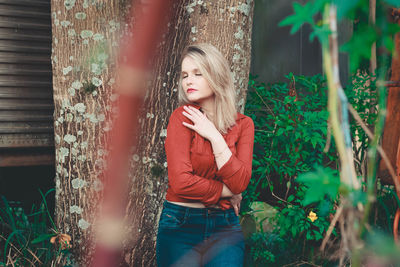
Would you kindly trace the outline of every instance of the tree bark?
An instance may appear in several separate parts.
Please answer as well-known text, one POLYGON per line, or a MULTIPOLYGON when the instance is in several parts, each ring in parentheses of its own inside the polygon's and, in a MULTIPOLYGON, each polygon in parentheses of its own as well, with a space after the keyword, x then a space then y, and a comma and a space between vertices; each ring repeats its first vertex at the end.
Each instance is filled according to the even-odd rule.
MULTIPOLYGON (((400 134, 399 130, 400 126, 400 105, 399 107, 400 99, 400 87, 388 87, 387 108, 387 113, 382 141, 382 146, 389 159, 391 164, 396 170, 396 174, 400 177, 400 169, 395 167, 399 164, 395 161, 399 161, 400 155, 398 151, 400 148, 400 134)), ((391 74, 390 81, 396 82, 400 81, 400 34, 397 33, 394 40, 395 44, 395 48, 396 52, 392 59, 391 70, 392 70, 391 74)), ((382 160, 380 163, 380 177, 384 182, 389 184, 393 184, 392 178, 389 173, 385 163, 382 160)), ((400 21, 396 22, 400 25, 400 21)))
MULTIPOLYGON (((105 136, 110 128, 105 119, 113 114, 111 104, 115 98, 113 91, 113 85, 115 78, 115 66, 112 62, 116 55, 117 44, 126 27, 122 22, 129 9, 126 3, 117 0, 103 1, 52 1, 53 47, 52 61, 55 111, 56 169, 56 217, 59 231, 71 235, 74 255, 78 263, 83 266, 87 266, 93 251, 90 240, 92 236, 98 196, 102 189, 98 177, 104 167, 102 156, 105 152, 105 136)), ((247 87, 250 62, 253 1, 195 1, 176 1, 172 7, 172 17, 165 35, 156 52, 158 56, 155 60, 152 80, 150 81, 140 122, 141 132, 135 153, 131 158, 129 203, 126 209, 126 216, 130 223, 125 235, 124 250, 124 260, 130 266, 155 266, 155 242, 157 225, 165 195, 167 184, 166 160, 164 146, 168 117, 177 106, 177 80, 179 76, 180 55, 186 45, 197 42, 208 42, 219 48, 230 62, 237 90, 240 110, 243 111, 247 87)))

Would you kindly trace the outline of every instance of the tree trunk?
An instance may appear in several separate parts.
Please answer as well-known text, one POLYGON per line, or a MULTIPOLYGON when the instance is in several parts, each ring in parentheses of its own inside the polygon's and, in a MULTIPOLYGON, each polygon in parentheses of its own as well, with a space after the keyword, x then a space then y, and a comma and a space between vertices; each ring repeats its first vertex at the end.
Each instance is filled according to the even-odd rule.
MULTIPOLYGON (((387 114, 384 128, 384 132, 382 140, 382 146, 397 174, 400 178, 400 169, 395 167, 400 163, 396 163, 400 160, 400 154, 397 153, 400 148, 400 104, 400 98, 399 87, 388 87, 387 108, 387 114)), ((400 82, 400 34, 396 33, 394 41, 395 41, 395 48, 396 52, 392 59, 391 70, 391 75, 390 80, 394 82, 400 82)), ((380 177, 384 182, 389 184, 393 184, 393 180, 389 173, 387 168, 385 162, 381 161, 380 164, 380 177)), ((397 23, 400 25, 400 19, 397 23)), ((399 13, 400 9, 396 9, 399 13)))
MULTIPOLYGON (((94 249, 90 244, 96 212, 97 195, 101 190, 101 183, 97 178, 104 167, 101 156, 106 153, 104 135, 110 128, 105 119, 112 115, 111 104, 115 97, 112 86, 115 78, 115 64, 110 63, 115 57, 117 44, 124 29, 122 21, 128 10, 126 4, 118 0, 102 1, 52 1, 53 47, 52 59, 55 111, 56 169, 56 216, 59 232, 71 234, 74 255, 78 263, 83 266, 87 266, 94 249)), ((241 111, 244 107, 250 64, 252 17, 253 11, 253 1, 230 1, 176 1, 172 9, 172 17, 162 42, 158 47, 152 81, 150 82, 141 119, 141 137, 137 145, 136 154, 132 155, 127 216, 130 223, 126 233, 124 256, 126 263, 131 266, 155 266, 155 242, 157 225, 167 185, 166 159, 164 149, 165 134, 169 116, 177 106, 177 83, 181 52, 186 45, 197 42, 208 42, 219 48, 231 63, 241 111)))

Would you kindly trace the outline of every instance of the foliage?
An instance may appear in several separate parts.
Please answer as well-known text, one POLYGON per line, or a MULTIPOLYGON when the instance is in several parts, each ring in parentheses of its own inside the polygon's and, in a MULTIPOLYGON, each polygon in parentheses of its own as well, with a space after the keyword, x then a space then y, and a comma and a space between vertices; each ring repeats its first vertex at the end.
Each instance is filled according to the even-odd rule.
POLYGON ((328 168, 324 168, 317 166, 316 170, 312 172, 308 172, 303 174, 298 177, 297 181, 305 184, 308 188, 302 201, 302 204, 306 206, 312 203, 318 202, 328 196, 330 200, 335 200, 339 189, 340 184, 340 180, 337 174, 337 171, 328 168))
POLYGON ((332 144, 327 154, 323 152, 327 142, 327 122, 328 114, 325 107, 327 101, 325 82, 321 75, 317 75, 310 77, 290 75, 286 76, 290 82, 271 84, 268 89, 263 83, 259 83, 254 76, 250 77, 246 108, 246 112, 253 120, 255 124, 255 145, 253 163, 253 178, 244 197, 244 212, 249 203, 259 198, 259 191, 267 188, 278 197, 274 200, 287 198, 289 192, 294 189, 292 185, 293 179, 300 174, 312 170, 314 165, 331 165, 336 166, 336 157, 332 144))
POLYGON ((262 232, 253 233, 250 238, 246 240, 246 262, 245 260, 247 266, 267 266, 272 264, 276 264, 281 261, 285 258, 289 257, 287 248, 288 244, 277 234, 267 233, 262 232))
POLYGON ((306 206, 303 205, 303 197, 302 199, 303 192, 291 196, 299 197, 287 205, 277 214, 276 218, 280 236, 289 240, 294 241, 296 240, 302 242, 303 240, 320 241, 330 224, 330 215, 333 214, 332 206, 332 202, 326 200, 321 203, 325 204, 318 207, 306 206), (327 208, 323 205, 328 205, 328 210, 327 208))
MULTIPOLYGON (((290 74, 286 76, 289 82, 266 85, 257 81, 255 76, 250 77, 247 101, 245 111, 255 122, 255 145, 253 163, 253 176, 244 195, 242 213, 252 214, 250 206, 255 200, 263 200, 276 206, 277 214, 271 218, 275 223, 276 227, 274 231, 254 233, 247 241, 252 247, 248 249, 252 257, 253 266, 264 262, 284 264, 298 260, 310 260, 313 256, 312 251, 317 248, 328 228, 333 214, 338 192, 349 190, 341 184, 337 168, 337 158, 333 139, 327 144, 329 138, 326 105, 327 101, 325 81, 321 75, 309 77, 290 74), (264 244, 267 239, 283 250, 271 251, 271 243, 264 244), (319 218, 313 222, 308 218, 311 211, 319 218), (270 235, 279 236, 279 239, 269 239, 270 235), (282 252, 290 251, 290 257, 282 252)), ((372 125, 376 117, 375 109, 376 93, 374 80, 367 75, 359 73, 351 78, 348 87, 344 89, 353 107, 360 115, 362 121, 368 125, 372 125)), ((352 132, 354 152, 358 162, 358 174, 362 174, 369 139, 356 121, 352 120, 350 126, 352 132)), ((363 197, 353 192, 357 200, 363 197)), ((335 228, 332 234, 337 235, 335 228)))
MULTIPOLYGON (((246 262, 246 266, 266 266, 272 264, 275 266, 281 266, 295 262, 302 261, 312 261, 326 264, 328 261, 323 259, 319 259, 318 248, 323 237, 329 227, 331 218, 334 212, 332 202, 327 198, 320 202, 320 205, 312 205, 304 206, 302 203, 306 189, 303 185, 297 192, 289 197, 290 203, 288 203, 281 209, 277 208, 278 211, 274 217, 270 218, 264 218, 274 221, 275 228, 264 232, 263 228, 259 231, 253 233, 246 241, 247 255, 246 262)), ((332 235, 337 235, 335 228, 332 235)))
MULTIPOLYGON (((359 115, 362 121, 367 127, 372 128, 377 117, 377 98, 378 100, 376 82, 375 77, 372 77, 365 72, 359 72, 352 76, 350 80, 351 86, 344 88, 350 104, 359 115)), ((353 149, 357 174, 361 176, 366 172, 364 164, 368 147, 371 140, 370 139, 362 128, 359 123, 352 121, 350 125, 353 141, 353 149)))
MULTIPOLYGON (((266 86, 251 77, 249 87, 246 109, 255 122, 256 127, 253 180, 243 200, 250 202, 259 199, 272 203, 279 210, 274 217, 277 227, 272 233, 255 232, 248 241, 255 246, 251 251, 253 265, 281 262, 278 256, 264 245, 268 243, 268 234, 279 235, 280 239, 276 242, 283 245, 292 257, 289 261, 318 261, 313 252, 328 229, 336 205, 343 204, 337 200, 338 193, 350 200, 355 207, 361 204, 366 204, 364 218, 368 218, 371 202, 370 179, 368 179, 368 193, 362 189, 353 189, 340 182, 335 144, 327 131, 327 91, 324 78, 319 75, 311 77, 295 76, 288 74, 289 82, 266 86), (268 188, 276 202, 266 196, 269 192, 264 190, 268 188)), ((317 37, 324 48, 324 63, 327 56, 328 38, 331 34, 327 23, 321 21, 322 13, 332 3, 337 6, 339 20, 347 18, 355 21, 353 34, 349 41, 342 46, 341 50, 349 53, 352 77, 344 90, 349 102, 361 118, 350 122, 351 141, 353 150, 357 175, 365 179, 371 172, 366 166, 367 152, 371 147, 370 143, 379 140, 379 136, 371 141, 359 124, 363 123, 369 128, 377 122, 377 100, 382 99, 381 92, 377 95, 376 77, 363 71, 368 69, 368 64, 364 64, 371 57, 371 47, 375 42, 380 53, 394 50, 393 35, 400 31, 400 27, 388 21, 386 15, 389 5, 400 6, 399 1, 385 0, 377 0, 377 13, 376 24, 372 25, 368 20, 368 0, 345 1, 341 0, 308 0, 304 5, 293 3, 294 14, 284 19, 279 25, 284 26, 292 25, 291 33, 295 33, 305 24, 309 24, 312 29, 310 40, 317 37)), ((391 253, 388 257, 395 259, 397 250, 390 242, 383 241, 386 237, 371 232, 365 239, 365 251, 353 251, 354 262, 358 267, 361 262, 359 255, 375 254, 373 250, 368 250, 371 244, 380 243, 391 253)), ((378 191, 378 203, 375 207, 375 222, 370 224, 378 226, 381 219, 377 214, 384 210, 387 225, 393 212, 389 211, 385 201, 392 201, 395 195, 392 190, 378 191), (378 211, 379 204, 385 207, 378 211)), ((380 79, 384 78, 382 71, 387 65, 386 60, 381 59, 378 63, 380 79)), ((376 160, 371 160, 368 167, 375 166, 376 160)), ((400 202, 396 195, 394 207, 400 202)), ((345 97, 340 97, 344 104, 346 109, 345 97)), ((365 222, 363 218, 360 224, 362 228, 365 222)), ((343 147, 339 139, 337 146, 343 147)), ((336 138, 338 128, 334 128, 336 138)), ((337 235, 335 228, 332 234, 337 235)), ((332 85, 329 92, 333 92, 332 85)))
POLYGON ((389 233, 389 234, 393 232, 393 216, 395 213, 398 206, 400 206, 400 201, 397 195, 393 185, 382 185, 378 180, 377 189, 377 200, 371 218, 371 225, 382 233, 389 233))
POLYGON ((37 208, 33 205, 31 213, 27 215, 18 203, 8 202, 2 195, 2 203, 0 207, 0 266, 55 266, 56 262, 60 262, 61 256, 70 253, 61 244, 55 246, 50 243, 50 238, 57 236, 58 232, 47 207, 46 198, 54 189, 48 191, 45 195, 40 192, 43 198, 41 205, 37 208))
MULTIPOLYGON (((274 230, 267 232, 261 231, 255 233, 247 240, 249 253, 252 257, 250 266, 261 266, 268 263, 285 264, 301 259, 307 260, 329 226, 329 217, 333 212, 333 202, 336 198, 335 192, 329 194, 330 198, 324 199, 324 191, 306 190, 306 186, 297 182, 299 175, 315 170, 315 166, 336 166, 336 157, 333 143, 325 154, 323 151, 326 145, 328 131, 326 105, 327 100, 325 82, 321 75, 307 77, 290 74, 286 76, 290 82, 271 84, 267 87, 264 83, 259 83, 254 76, 250 77, 248 96, 246 104, 246 113, 251 116, 255 124, 255 146, 253 162, 253 177, 244 195, 242 212, 251 213, 250 204, 256 200, 266 198, 267 202, 272 203, 277 209, 276 215, 270 219, 277 225, 274 230), (316 203, 309 201, 306 192, 314 192, 318 199, 322 197, 324 201, 316 203), (312 210, 319 217, 313 222, 307 217, 312 210), (274 199, 266 197, 265 189, 276 195, 274 199)), ((333 171, 325 175, 330 178, 333 171)))
POLYGON ((333 2, 337 7, 339 21, 345 18, 360 21, 354 29, 353 34, 350 40, 341 46, 341 50, 349 53, 350 59, 350 66, 353 74, 359 69, 363 60, 371 58, 371 48, 373 43, 377 42, 377 47, 385 47, 388 51, 392 51, 394 47, 392 37, 395 33, 400 31, 400 27, 396 24, 388 22, 384 9, 387 9, 389 5, 396 7, 400 7, 400 2, 396 0, 377 0, 377 8, 381 10, 377 13, 376 26, 372 27, 368 24, 368 0, 354 0, 350 1, 344 0, 314 0, 308 1, 303 5, 296 3, 293 4, 294 14, 290 15, 280 22, 279 26, 292 26, 291 30, 291 34, 296 32, 305 24, 309 24, 313 30, 310 36, 310 41, 316 36, 322 44, 327 43, 330 32, 326 25, 321 24, 320 16, 325 4, 333 2), (361 21, 366 18, 367 21, 361 21))

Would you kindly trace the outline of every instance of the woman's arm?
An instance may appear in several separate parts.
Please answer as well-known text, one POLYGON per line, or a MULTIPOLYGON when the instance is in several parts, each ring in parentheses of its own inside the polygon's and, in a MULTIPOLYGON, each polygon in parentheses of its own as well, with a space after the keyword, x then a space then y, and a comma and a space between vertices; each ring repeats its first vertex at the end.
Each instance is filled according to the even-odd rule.
MULTIPOLYGON (((254 137, 254 124, 251 118, 247 117, 241 121, 241 131, 239 139, 236 145, 236 155, 233 155, 228 148, 221 152, 221 159, 215 159, 218 160, 225 161, 227 157, 229 159, 220 167, 216 174, 217 176, 221 178, 223 183, 231 190, 234 195, 241 193, 246 189, 251 177, 254 137)), ((221 141, 210 141, 216 143, 215 146, 219 146, 221 141)))
MULTIPOLYGON (((219 169, 228 161, 232 154, 226 142, 222 136, 218 131, 216 135, 216 136, 210 140, 212 147, 218 170, 219 169)), ((221 194, 221 198, 226 198, 231 197, 234 195, 230 189, 224 184, 223 185, 223 189, 221 194)))
POLYGON ((219 169, 229 160, 232 154, 225 140, 222 135, 219 132, 210 138, 210 140, 212 147, 218 170, 219 169))
POLYGON ((236 155, 233 155, 222 136, 215 127, 213 123, 203 114, 198 110, 192 107, 184 107, 183 115, 189 119, 195 124, 183 123, 186 127, 193 130, 211 142, 217 165, 219 170, 216 174, 229 189, 235 195, 239 194, 245 190, 249 182, 251 175, 254 138, 254 124, 251 118, 247 117, 241 120, 240 128, 241 130, 239 139, 236 145, 236 155))
POLYGON ((177 108, 170 117, 167 129, 167 135, 165 143, 165 149, 167 158, 168 170, 168 175, 169 185, 172 191, 178 196, 187 199, 196 200, 206 205, 216 204, 221 197, 221 194, 224 190, 224 195, 228 196, 229 192, 224 187, 222 182, 215 180, 202 177, 194 174, 191 161, 190 154, 192 131, 183 125, 184 121, 189 122, 182 113, 183 109, 181 108, 177 108))
POLYGON ((205 115, 195 108, 188 106, 189 107, 184 106, 184 110, 185 110, 182 114, 192 121, 194 124, 183 122, 183 125, 195 131, 200 135, 211 142, 212 147, 218 169, 220 169, 229 159, 232 154, 229 148, 220 132, 216 128, 214 124, 205 115))

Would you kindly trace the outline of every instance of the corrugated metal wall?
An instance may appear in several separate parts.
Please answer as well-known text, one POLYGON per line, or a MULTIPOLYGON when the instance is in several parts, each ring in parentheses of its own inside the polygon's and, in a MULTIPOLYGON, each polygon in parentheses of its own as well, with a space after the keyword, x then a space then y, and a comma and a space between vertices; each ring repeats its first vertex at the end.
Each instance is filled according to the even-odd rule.
MULTIPOLYGON (((313 42, 308 41, 311 29, 308 25, 304 26, 295 34, 291 35, 289 26, 283 27, 278 26, 279 22, 289 15, 293 14, 293 3, 297 2, 304 5, 308 0, 256 0, 255 5, 252 33, 252 44, 251 73, 259 76, 258 80, 267 84, 270 83, 288 81, 284 76, 292 72, 297 75, 314 75, 318 73, 322 73, 322 53, 320 45, 316 38, 313 42)), ((339 43, 343 43, 351 37, 352 33, 352 21, 343 21, 338 25, 339 39, 339 43)), ((342 84, 345 85, 348 80, 348 71, 349 63, 347 54, 343 53, 339 53, 340 75, 342 84)))
POLYGON ((17 166, 53 164, 53 114, 51 57, 51 17, 50 0, 0 0, 0 166, 17 166))

